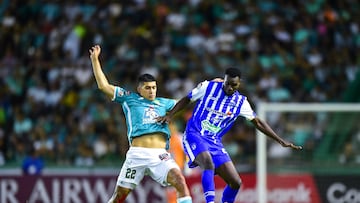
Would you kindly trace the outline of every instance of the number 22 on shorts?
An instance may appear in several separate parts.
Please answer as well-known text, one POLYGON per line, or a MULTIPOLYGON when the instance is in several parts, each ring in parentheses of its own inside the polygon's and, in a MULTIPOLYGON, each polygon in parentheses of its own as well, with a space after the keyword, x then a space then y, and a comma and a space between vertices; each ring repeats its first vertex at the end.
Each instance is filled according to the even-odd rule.
POLYGON ((127 168, 125 177, 128 179, 134 179, 135 178, 136 170, 129 168, 127 168))

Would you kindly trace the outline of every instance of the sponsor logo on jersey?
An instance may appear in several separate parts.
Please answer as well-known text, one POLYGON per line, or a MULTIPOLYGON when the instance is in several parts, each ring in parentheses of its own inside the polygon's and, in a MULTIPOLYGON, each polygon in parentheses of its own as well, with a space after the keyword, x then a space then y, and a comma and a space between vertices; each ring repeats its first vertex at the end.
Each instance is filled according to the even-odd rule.
POLYGON ((211 118, 212 123, 218 123, 221 121, 219 120, 223 120, 218 117, 218 116, 211 118))
POLYGON ((124 96, 125 95, 130 95, 130 91, 120 90, 117 92, 117 96, 120 97, 124 96))
POLYGON ((206 110, 219 116, 225 117, 229 115, 228 113, 230 112, 225 113, 220 111, 215 110, 209 107, 206 107, 206 110))
POLYGON ((117 92, 117 96, 120 97, 122 97, 124 95, 124 91, 122 90, 121 90, 117 92))
POLYGON ((202 128, 208 131, 215 133, 219 132, 221 129, 221 128, 216 126, 212 124, 207 120, 203 120, 201 123, 202 128))
POLYGON ((143 120, 143 124, 145 124, 156 123, 156 119, 155 118, 159 117, 159 114, 155 111, 154 107, 150 107, 146 109, 145 110, 143 120))

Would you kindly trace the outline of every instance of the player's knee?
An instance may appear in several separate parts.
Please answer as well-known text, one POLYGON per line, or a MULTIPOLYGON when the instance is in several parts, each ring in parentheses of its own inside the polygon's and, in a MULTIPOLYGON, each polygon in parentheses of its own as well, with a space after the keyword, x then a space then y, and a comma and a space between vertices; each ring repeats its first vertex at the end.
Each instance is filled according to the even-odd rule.
POLYGON ((170 171, 168 175, 168 182, 177 190, 178 194, 180 197, 189 196, 190 194, 188 187, 186 183, 185 177, 182 174, 180 170, 176 170, 174 169, 170 171))
POLYGON ((177 177, 179 178, 177 179, 180 185, 185 188, 186 186, 187 188, 185 177, 180 173, 181 174, 177 177))
POLYGON ((177 175, 176 179, 176 183, 180 186, 184 188, 185 186, 186 188, 186 183, 185 179, 183 175, 179 174, 180 175, 177 175))
POLYGON ((122 187, 117 187, 114 192, 112 197, 111 198, 108 202, 109 203, 121 203, 125 202, 125 200, 128 195, 131 191, 130 189, 120 188, 122 187))
POLYGON ((209 169, 214 170, 215 169, 214 165, 210 159, 208 162, 207 160, 204 164, 204 169, 209 169))
POLYGON ((240 178, 235 180, 231 182, 230 182, 229 186, 233 189, 239 189, 241 187, 242 183, 241 179, 240 178))
POLYGON ((175 186, 180 185, 178 186, 186 185, 185 179, 180 170, 176 169, 171 169, 168 174, 168 178, 167 179, 169 183, 175 186))

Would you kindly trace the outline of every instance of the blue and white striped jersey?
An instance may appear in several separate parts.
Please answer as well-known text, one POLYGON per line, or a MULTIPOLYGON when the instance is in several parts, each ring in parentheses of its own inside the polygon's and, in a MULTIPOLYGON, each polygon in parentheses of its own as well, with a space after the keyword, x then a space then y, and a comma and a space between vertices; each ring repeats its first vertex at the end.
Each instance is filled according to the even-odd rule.
POLYGON ((209 138, 220 140, 225 133, 229 130, 236 119, 240 116, 244 117, 249 120, 255 118, 256 114, 251 107, 247 99, 247 97, 237 92, 230 96, 226 95, 223 89, 223 82, 205 81, 201 83, 188 94, 188 98, 192 101, 197 101, 196 105, 193 111, 192 117, 188 121, 186 129, 186 133, 198 133, 209 138))

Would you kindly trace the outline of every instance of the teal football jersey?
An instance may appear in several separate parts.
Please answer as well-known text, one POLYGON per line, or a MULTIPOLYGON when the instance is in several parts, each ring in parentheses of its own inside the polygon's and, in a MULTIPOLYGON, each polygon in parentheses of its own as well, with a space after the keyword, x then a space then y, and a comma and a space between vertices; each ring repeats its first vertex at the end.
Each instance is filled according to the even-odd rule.
POLYGON ((165 114, 174 107, 176 102, 174 99, 170 99, 157 97, 155 100, 151 101, 144 98, 140 95, 138 93, 132 92, 120 87, 116 87, 114 94, 113 101, 120 103, 122 107, 126 120, 127 130, 127 134, 130 146, 133 138, 146 134, 158 132, 164 133, 167 137, 167 149, 169 145, 170 132, 167 124, 161 124, 155 121, 156 117, 167 115, 165 114))

